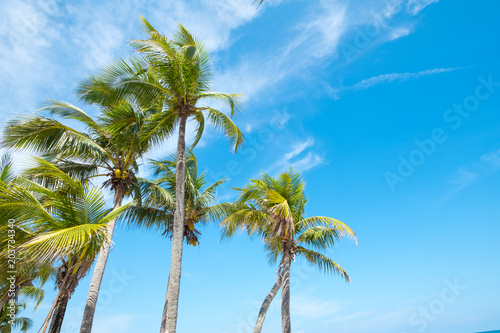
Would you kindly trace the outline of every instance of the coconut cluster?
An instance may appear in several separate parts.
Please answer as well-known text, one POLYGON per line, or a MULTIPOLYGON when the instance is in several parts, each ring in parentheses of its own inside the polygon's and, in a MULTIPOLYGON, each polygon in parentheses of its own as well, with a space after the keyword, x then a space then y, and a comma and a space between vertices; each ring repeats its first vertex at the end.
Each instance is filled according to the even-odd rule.
POLYGON ((108 177, 110 177, 110 181, 111 189, 113 190, 120 186, 125 190, 124 194, 126 195, 130 194, 132 186, 135 184, 133 180, 134 176, 133 172, 129 170, 124 170, 117 168, 108 173, 108 177))

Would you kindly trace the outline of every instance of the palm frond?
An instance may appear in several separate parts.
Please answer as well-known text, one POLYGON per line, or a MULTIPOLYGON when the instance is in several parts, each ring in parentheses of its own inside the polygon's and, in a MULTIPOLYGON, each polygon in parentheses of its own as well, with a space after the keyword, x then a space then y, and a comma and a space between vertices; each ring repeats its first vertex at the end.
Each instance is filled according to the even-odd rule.
POLYGON ((346 282, 350 283, 351 279, 345 270, 339 265, 335 262, 329 258, 315 251, 310 250, 300 246, 297 246, 295 250, 296 255, 304 257, 307 261, 314 265, 318 266, 318 268, 322 270, 326 273, 332 273, 341 276, 346 282))
POLYGON ((77 120, 96 130, 99 130, 99 126, 89 115, 79 108, 69 103, 62 101, 52 100, 48 100, 39 111, 45 111, 52 115, 60 116, 65 119, 72 119, 77 120))
POLYGON ((223 132, 228 138, 232 146, 235 153, 238 149, 238 148, 243 146, 244 142, 244 136, 240 130, 229 117, 220 111, 212 108, 205 108, 207 112, 207 117, 216 130, 223 132))
POLYGON ((313 217, 306 218, 301 220, 296 223, 296 227, 298 230, 302 230, 313 227, 318 226, 322 226, 328 228, 332 228, 336 229, 340 237, 349 237, 354 240, 357 245, 357 238, 353 230, 346 224, 338 220, 332 218, 321 216, 317 216, 313 217))

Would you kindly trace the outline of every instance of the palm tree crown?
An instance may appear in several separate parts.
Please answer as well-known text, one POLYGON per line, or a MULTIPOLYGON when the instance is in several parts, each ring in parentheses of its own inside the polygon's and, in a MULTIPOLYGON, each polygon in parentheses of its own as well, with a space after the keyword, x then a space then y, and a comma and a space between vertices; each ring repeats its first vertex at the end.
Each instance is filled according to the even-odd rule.
POLYGON ((67 302, 77 286, 80 279, 86 275, 103 244, 110 241, 107 235, 107 225, 117 217, 127 206, 111 211, 104 208, 105 202, 99 189, 71 178, 56 166, 44 160, 36 158, 34 167, 25 171, 26 178, 21 177, 14 183, 0 182, 0 219, 12 218, 18 221, 17 227, 25 236, 18 244, 19 255, 30 259, 34 266, 55 266, 57 270, 54 275, 59 292, 44 324, 45 328, 52 317, 52 322, 49 332, 59 332, 61 327, 67 302))
MULTIPOLYGON (((142 199, 140 204, 129 207, 120 218, 132 225, 160 232, 164 235, 172 237, 174 213, 175 211, 176 161, 175 155, 165 160, 152 160, 151 164, 154 170, 154 176, 159 177, 154 180, 138 179, 141 187, 142 199)), ((226 180, 221 179, 211 184, 206 184, 206 173, 198 174, 196 157, 191 152, 186 155, 186 167, 185 180, 186 184, 185 203, 184 238, 188 244, 195 246, 199 243, 199 226, 218 219, 223 215, 226 204, 216 204, 216 191, 226 180)))

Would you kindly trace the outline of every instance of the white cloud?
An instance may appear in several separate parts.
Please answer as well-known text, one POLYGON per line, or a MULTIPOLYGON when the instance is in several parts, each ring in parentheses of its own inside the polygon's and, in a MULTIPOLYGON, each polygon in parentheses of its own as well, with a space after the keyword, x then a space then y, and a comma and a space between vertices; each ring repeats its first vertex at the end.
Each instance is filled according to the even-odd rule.
POLYGON ((431 75, 442 73, 450 72, 460 69, 458 68, 435 68, 437 69, 426 70, 418 72, 410 73, 412 72, 386 74, 381 75, 367 79, 361 81, 352 86, 351 88, 356 90, 360 89, 364 89, 383 83, 388 83, 398 81, 405 81, 411 79, 415 79, 431 75))
POLYGON ((231 44, 230 39, 231 31, 255 18, 260 13, 252 3, 252 1, 240 0, 229 0, 223 1, 201 0, 189 2, 177 0, 178 1, 160 1, 154 5, 155 9, 150 12, 147 17, 150 22, 154 25, 162 32, 169 32, 174 30, 180 21, 191 32, 202 40, 211 51, 218 50, 228 47, 231 44), (209 24, 207 24, 207 18, 211 18, 209 24))
POLYGON ((292 151, 284 155, 287 160, 289 160, 303 152, 305 149, 313 145, 314 143, 314 138, 310 137, 305 141, 294 144, 293 149, 292 151))
POLYGON ((340 38, 347 24, 345 20, 346 16, 346 6, 337 1, 321 1, 313 13, 304 14, 305 20, 297 23, 295 27, 281 44, 272 45, 272 49, 264 53, 260 50, 249 55, 236 65, 216 75, 215 90, 226 91, 236 91, 250 98, 254 98, 257 94, 268 88, 272 88, 290 76, 303 73, 309 66, 317 65, 326 59, 333 60, 336 56, 340 38))
MULTIPOLYGON (((50 98, 73 99, 72 93, 74 85, 87 74, 94 72, 112 59, 122 56, 127 57, 132 51, 127 45, 128 39, 144 37, 140 30, 139 15, 143 14, 149 20, 163 33, 170 35, 180 21, 203 40, 212 51, 228 47, 231 41, 231 32, 238 27, 250 21, 262 13, 264 6, 257 10, 250 0, 228 0, 215 2, 207 0, 192 0, 188 2, 180 0, 140 2, 133 0, 125 0, 121 2, 65 2, 57 0, 20 0, 13 2, 4 1, 0 3, 0 69, 2 76, 0 83, 0 97, 4 101, 0 107, 0 114, 8 114, 32 111, 45 99, 50 98)), ((272 1, 273 6, 280 1, 272 1)))
POLYGON ((458 185, 458 190, 459 190, 468 186, 477 179, 478 179, 478 174, 474 172, 468 170, 464 168, 460 168, 457 172, 454 179, 450 181, 450 183, 458 185))
POLYGON ((418 72, 412 72, 396 73, 384 74, 365 79, 351 86, 332 88, 330 88, 330 94, 336 99, 340 98, 339 94, 344 91, 365 89, 381 84, 385 83, 400 82, 406 81, 412 79, 416 79, 427 76, 443 73, 451 72, 461 69, 459 68, 435 68, 437 69, 426 70, 418 72))
POLYGON ((440 0, 409 0, 407 6, 407 10, 410 14, 415 15, 417 14, 426 7, 434 3, 436 3, 440 0))
POLYGON ((314 143, 315 141, 313 137, 310 137, 303 141, 299 141, 295 143, 291 146, 292 148, 289 152, 284 154, 268 169, 267 173, 277 173, 289 168, 289 167, 293 167, 297 171, 301 171, 303 172, 311 169, 323 163, 324 163, 324 158, 314 151, 314 143))
POLYGON ((481 180, 500 170, 500 149, 493 151, 489 152, 480 156, 479 161, 474 162, 467 166, 463 166, 459 168, 455 173, 452 180, 450 180, 450 183, 455 185, 458 187, 452 192, 455 193, 467 187, 473 183, 477 181, 481 180))
POLYGON ((499 169, 500 167, 500 150, 494 150, 496 151, 492 151, 485 154, 480 157, 481 162, 485 163, 491 166, 495 171, 499 169))
POLYGON ((291 162, 291 166, 295 169, 303 172, 311 169, 323 163, 324 159, 319 155, 315 153, 311 152, 309 152, 306 157, 292 163, 291 162))
POLYGON ((409 35, 414 31, 413 26, 409 25, 411 26, 404 26, 398 27, 393 29, 389 32, 388 39, 392 41, 409 35))
POLYGON ((39 2, 29 1, 21 1, 11 2, 5 1, 0 3, 0 69, 2 76, 0 83, 0 97, 2 101, 0 108, 0 114, 6 114, 25 109, 31 109, 35 107, 40 85, 44 82, 50 82, 53 77, 47 73, 53 69, 53 65, 47 56, 47 50, 54 46, 54 41, 60 37, 56 24, 52 24, 51 17, 58 14, 53 5, 54 1, 39 2))
MULTIPOLYGON (((236 65, 217 74, 215 84, 216 90, 241 92, 251 99, 257 98, 263 100, 273 95, 275 89, 281 88, 280 83, 293 77, 301 77, 309 80, 308 69, 322 66, 338 60, 338 66, 344 66, 363 55, 370 50, 383 44, 409 35, 415 31, 415 26, 412 22, 413 18, 408 16, 402 9, 405 5, 413 11, 429 4, 429 1, 416 2, 412 0, 408 3, 401 0, 388 1, 358 2, 347 3, 340 1, 321 1, 311 4, 304 12, 302 20, 294 24, 294 28, 281 43, 273 44, 271 50, 267 50, 264 45, 255 52, 244 57, 236 65), (374 35, 364 36, 366 45, 357 45, 356 40, 359 33, 363 34, 369 27, 375 27, 379 30, 374 35), (346 54, 345 46, 349 46, 353 49, 346 54), (343 36, 351 36, 354 40, 348 39, 343 41, 343 36), (397 20, 394 18, 401 13, 397 20), (345 58, 338 57, 343 54, 345 58)), ((392 80, 405 79, 405 76, 418 75, 430 75, 425 71, 421 73, 409 73, 389 74, 378 79, 392 80)))
POLYGON ((93 22, 88 22, 88 26, 86 29, 76 30, 73 34, 73 43, 83 59, 84 66, 91 71, 95 71, 101 68, 115 58, 117 50, 124 47, 126 43, 123 33, 117 26, 109 23, 98 21, 93 22))
POLYGON ((467 165, 458 167, 452 174, 448 183, 452 185, 453 189, 436 201, 438 205, 450 198, 459 192, 497 172, 500 168, 500 149, 498 149, 481 155, 479 159, 467 165))

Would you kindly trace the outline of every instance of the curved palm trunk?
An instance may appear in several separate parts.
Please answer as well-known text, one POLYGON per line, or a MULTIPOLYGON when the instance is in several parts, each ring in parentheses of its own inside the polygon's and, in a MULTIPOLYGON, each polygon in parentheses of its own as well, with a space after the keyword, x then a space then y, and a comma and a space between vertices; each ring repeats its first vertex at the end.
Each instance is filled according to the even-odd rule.
POLYGON ((184 233, 184 212, 185 206, 184 202, 185 188, 185 135, 187 118, 187 114, 181 114, 179 129, 179 135, 177 149, 176 182, 175 207, 173 229, 171 263, 169 279, 167 290, 166 315, 166 329, 161 329, 160 333, 175 333, 177 320, 181 273, 182 256, 184 233))
POLYGON ((60 291, 59 291, 52 305, 46 318, 38 332, 45 333, 46 330, 57 304, 58 300, 60 296, 60 291))
POLYGON ((162 320, 161 325, 160 332, 165 332, 166 330, 167 311, 168 305, 168 284, 170 284, 170 275, 169 277, 167 286, 167 290, 165 298, 165 302, 162 316, 162 320))
POLYGON ((253 333, 260 333, 262 329, 265 318, 269 307, 274 298, 281 287, 281 283, 282 281, 280 276, 277 281, 265 299, 261 307, 256 323, 253 333))
POLYGON ((63 291, 61 296, 57 301, 52 318, 52 320, 48 333, 60 333, 67 306, 70 297, 69 293, 70 292, 66 290, 64 291, 63 291))
MULTIPOLYGON (((94 270, 87 298, 81 326, 80 333, 91 333, 98 295, 102 280, 110 249, 112 244, 112 240, 116 219, 113 219, 108 225, 107 232, 110 242, 106 242, 99 253, 94 270)), ((120 207, 121 207, 123 196, 123 190, 121 187, 117 187, 115 191, 114 206, 114 211, 120 207)))
POLYGON ((290 276, 291 256, 288 244, 284 249, 283 267, 282 278, 282 302, 281 306, 282 322, 282 333, 291 333, 290 307, 290 276))

